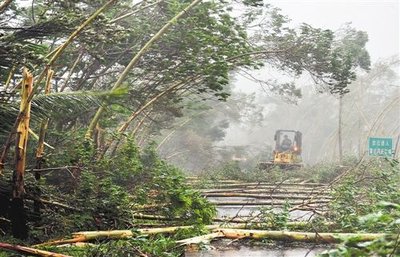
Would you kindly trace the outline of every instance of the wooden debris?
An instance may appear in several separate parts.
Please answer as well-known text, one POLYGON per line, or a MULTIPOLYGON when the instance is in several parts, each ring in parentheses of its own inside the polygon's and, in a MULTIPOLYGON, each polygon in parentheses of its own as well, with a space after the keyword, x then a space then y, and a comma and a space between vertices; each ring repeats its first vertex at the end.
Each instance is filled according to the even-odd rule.
MULTIPOLYGON (((66 244, 70 244, 80 242, 84 242, 92 240, 107 239, 123 239, 132 237, 139 234, 148 235, 166 233, 173 233, 180 229, 187 229, 195 227, 193 226, 174 226, 176 227, 153 228, 138 229, 136 234, 133 230, 121 230, 99 231, 84 231, 73 233, 71 239, 64 239, 47 242, 40 244, 34 246, 44 246, 66 244)), ((216 225, 210 225, 205 228, 212 229, 216 229, 222 226, 216 225)), ((235 227, 244 227, 242 225, 235 227)))
POLYGON ((49 257, 70 257, 72 256, 57 253, 41 250, 36 249, 28 247, 18 245, 14 245, 6 243, 0 243, 0 248, 12 251, 17 252, 24 254, 34 255, 38 256, 49 257))
POLYGON ((214 231, 224 233, 224 237, 232 239, 250 238, 251 239, 266 239, 284 241, 310 242, 323 243, 338 243, 342 241, 346 238, 351 238, 355 241, 360 242, 371 241, 385 236, 387 234, 379 233, 326 233, 304 232, 277 231, 253 230, 228 229, 219 229, 214 231))
MULTIPOLYGON (((205 235, 177 241, 179 245, 197 244, 207 242, 213 239, 223 237, 231 239, 241 239, 245 238, 256 239, 266 239, 282 241, 312 242, 315 243, 338 243, 346 239, 350 238, 356 242, 360 242, 371 241, 385 236, 387 234, 379 233, 328 233, 306 232, 280 231, 256 230, 240 229, 242 225, 238 224, 237 228, 223 228, 217 225, 211 225, 206 227, 209 229, 213 229, 213 233, 205 235)), ((73 233, 73 238, 47 242, 35 246, 43 246, 56 245, 71 244, 93 240, 106 239, 123 239, 130 238, 137 235, 142 234, 146 235, 162 233, 171 233, 175 232, 179 229, 190 228, 194 226, 180 226, 176 227, 140 229, 137 233, 130 230, 96 231, 85 231, 73 233)))
MULTIPOLYGON (((276 193, 272 194, 265 194, 237 193, 233 192, 229 193, 227 192, 223 192, 225 193, 203 193, 204 196, 209 197, 234 197, 245 198, 266 199, 295 199, 306 200, 310 198, 310 196, 306 194, 300 195, 294 195, 281 193, 277 194, 276 193)), ((323 196, 319 196, 318 199, 331 199, 332 197, 324 195, 323 196)))
POLYGON ((328 199, 321 199, 317 200, 317 199, 310 201, 298 201, 300 200, 294 201, 264 201, 257 201, 250 199, 246 199, 248 200, 234 201, 223 201, 225 202, 219 201, 209 201, 212 203, 218 206, 225 205, 253 205, 278 206, 282 206, 286 204, 296 205, 307 206, 311 206, 317 204, 326 204, 330 202, 328 199))

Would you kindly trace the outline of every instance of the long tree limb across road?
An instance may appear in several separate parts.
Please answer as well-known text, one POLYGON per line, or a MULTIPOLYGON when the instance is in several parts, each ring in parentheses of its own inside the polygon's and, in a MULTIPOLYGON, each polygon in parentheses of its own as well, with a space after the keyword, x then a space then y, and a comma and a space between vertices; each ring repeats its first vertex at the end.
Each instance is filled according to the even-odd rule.
MULTIPOLYGON (((246 238, 259 240, 262 239, 267 239, 281 241, 311 242, 326 243, 338 243, 343 241, 346 239, 350 239, 354 242, 361 242, 372 241, 385 236, 390 236, 390 234, 378 233, 327 233, 305 232, 283 231, 257 230, 252 229, 252 230, 232 228, 221 228, 220 225, 209 225, 205 228, 212 230, 212 234, 208 234, 204 236, 178 241, 177 244, 197 243, 205 241, 202 239, 210 239, 222 237, 233 239, 242 239, 246 238)), ((140 235, 151 235, 165 233, 174 233, 183 228, 190 228, 194 226, 178 226, 176 227, 152 228, 144 229, 140 229, 136 231, 128 230, 91 231, 84 231, 73 233, 71 239, 64 239, 46 242, 33 247, 57 245, 69 243, 84 242, 102 239, 122 239, 131 238, 140 235)), ((234 227, 239 227, 242 225, 237 225, 234 227)))
MULTIPOLYGON (((117 89, 121 87, 122 83, 126 78, 133 67, 137 64, 140 59, 150 48, 156 41, 160 39, 162 35, 184 15, 191 9, 201 2, 201 0, 194 0, 192 3, 179 13, 170 20, 150 39, 141 49, 131 60, 129 64, 127 65, 114 85, 112 89, 113 90, 117 89)), ((92 139, 93 133, 96 126, 101 116, 105 109, 103 104, 97 111, 90 123, 85 136, 88 139, 92 139)))
POLYGON ((250 239, 266 239, 284 241, 308 242, 327 243, 338 243, 350 238, 356 242, 361 242, 372 241, 376 239, 381 238, 387 235, 382 233, 327 233, 305 232, 279 231, 255 230, 231 229, 218 229, 214 232, 221 232, 226 238, 235 239, 249 238, 250 239))

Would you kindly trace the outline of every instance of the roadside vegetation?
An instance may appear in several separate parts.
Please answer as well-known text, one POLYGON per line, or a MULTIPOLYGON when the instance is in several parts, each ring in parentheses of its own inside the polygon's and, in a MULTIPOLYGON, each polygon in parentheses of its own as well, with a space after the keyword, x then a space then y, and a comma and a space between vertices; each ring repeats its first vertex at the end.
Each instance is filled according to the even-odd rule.
MULTIPOLYGON (((171 256, 175 251, 175 256, 179 256, 182 249, 176 246, 173 240, 182 239, 203 231, 205 225, 211 224, 212 219, 215 215, 215 207, 211 204, 195 190, 185 184, 185 180, 182 172, 176 168, 159 159, 152 146, 139 153, 137 146, 129 139, 121 148, 112 159, 105 158, 100 163, 93 159, 93 148, 89 145, 76 145, 71 144, 71 148, 63 148, 66 151, 47 160, 57 165, 69 163, 79 157, 79 166, 63 170, 51 171, 44 176, 40 190, 43 196, 40 217, 36 213, 29 211, 26 218, 29 225, 29 236, 22 241, 9 238, 3 235, 11 234, 10 217, 5 215, 1 221, 2 241, 32 245, 56 238, 62 238, 76 231, 131 229, 135 230, 144 226, 158 226, 195 225, 192 229, 179 231, 170 237, 159 235, 115 242, 99 241, 98 244, 85 247, 60 248, 48 247, 42 249, 79 256, 135 256, 144 251, 152 256, 171 256), (165 216, 164 221, 152 220, 141 220, 141 215, 165 216), (73 153, 65 156, 65 152, 73 153)), ((27 173, 27 194, 28 200, 35 195, 34 179, 32 173, 27 173)), ((28 201, 27 206, 29 210, 33 210, 33 201, 28 201)), ((4 256, 9 256, 6 252, 4 256)))

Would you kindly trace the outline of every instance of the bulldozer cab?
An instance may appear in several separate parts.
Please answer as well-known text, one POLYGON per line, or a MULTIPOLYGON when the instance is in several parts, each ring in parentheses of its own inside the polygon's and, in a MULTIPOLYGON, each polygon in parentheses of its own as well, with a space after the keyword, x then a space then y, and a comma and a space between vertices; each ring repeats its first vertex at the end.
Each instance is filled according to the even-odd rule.
POLYGON ((290 130, 277 130, 274 137, 275 143, 275 148, 274 152, 292 152, 298 155, 302 154, 301 153, 302 147, 302 134, 300 131, 290 130))
POLYGON ((258 166, 264 170, 268 170, 272 168, 277 166, 283 169, 290 170, 299 168, 303 166, 302 161, 301 155, 302 147, 302 133, 298 131, 292 130, 277 130, 274 137, 275 143, 275 148, 272 154, 273 157, 271 161, 264 162, 260 162, 258 166))

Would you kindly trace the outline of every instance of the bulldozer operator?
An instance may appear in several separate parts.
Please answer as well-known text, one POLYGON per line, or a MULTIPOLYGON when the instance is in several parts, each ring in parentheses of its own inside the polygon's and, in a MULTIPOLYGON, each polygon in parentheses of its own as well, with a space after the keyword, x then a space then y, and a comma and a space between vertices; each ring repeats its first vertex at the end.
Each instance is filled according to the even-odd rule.
POLYGON ((286 151, 290 150, 292 146, 292 142, 291 139, 288 138, 288 135, 284 135, 284 138, 281 143, 281 147, 282 151, 286 151))

